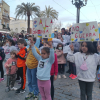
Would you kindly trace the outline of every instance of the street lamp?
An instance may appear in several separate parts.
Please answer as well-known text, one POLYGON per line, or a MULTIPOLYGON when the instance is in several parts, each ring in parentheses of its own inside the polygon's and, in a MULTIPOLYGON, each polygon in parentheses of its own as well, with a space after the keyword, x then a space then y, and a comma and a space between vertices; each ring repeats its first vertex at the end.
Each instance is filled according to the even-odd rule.
POLYGON ((87 5, 87 0, 72 0, 72 4, 76 6, 77 10, 77 17, 76 20, 77 18, 76 22, 79 23, 80 17, 80 8, 87 5))

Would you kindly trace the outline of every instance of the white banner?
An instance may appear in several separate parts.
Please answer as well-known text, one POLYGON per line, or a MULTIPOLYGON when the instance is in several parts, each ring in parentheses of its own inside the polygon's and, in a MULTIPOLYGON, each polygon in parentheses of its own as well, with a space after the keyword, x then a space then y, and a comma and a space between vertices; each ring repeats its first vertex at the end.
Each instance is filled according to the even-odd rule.
POLYGON ((71 40, 72 42, 76 41, 80 42, 81 41, 99 41, 99 34, 97 22, 91 22, 87 23, 79 23, 72 26, 71 31, 72 32, 71 35, 71 40))
POLYGON ((52 26, 53 22, 51 18, 35 18, 33 22, 33 33, 34 37, 38 37, 42 36, 42 38, 51 38, 52 28, 52 26))

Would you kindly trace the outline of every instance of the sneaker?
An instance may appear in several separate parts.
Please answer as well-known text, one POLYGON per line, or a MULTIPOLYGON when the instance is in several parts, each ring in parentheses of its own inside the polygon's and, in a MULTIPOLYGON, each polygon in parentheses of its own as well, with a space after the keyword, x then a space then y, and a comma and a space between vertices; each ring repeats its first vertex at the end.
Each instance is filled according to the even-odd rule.
POLYGON ((39 100, 39 96, 35 96, 34 94, 33 99, 34 100, 39 100))
POLYGON ((31 92, 29 92, 27 96, 26 94, 25 100, 29 99, 35 95, 31 92))
POLYGON ((12 87, 12 88, 9 89, 11 90, 15 90, 16 92, 17 88, 16 87, 12 87))
POLYGON ((21 88, 20 88, 16 90, 16 93, 20 93, 21 88))
POLYGON ((68 78, 64 75, 62 75, 63 78, 68 78))
POLYGON ((16 93, 25 93, 25 89, 18 89, 17 88, 16 93))
POLYGON ((0 82, 5 80, 4 79, 4 78, 0 78, 0 82))
POLYGON ((21 89, 20 92, 21 93, 25 93, 25 89, 21 89))
POLYGON ((77 75, 74 75, 70 78, 72 79, 76 79, 77 77, 77 75))
POLYGON ((58 75, 59 80, 61 77, 61 75, 58 75))
POLYGON ((70 74, 69 78, 70 76, 70 79, 73 75, 74 74, 70 74))

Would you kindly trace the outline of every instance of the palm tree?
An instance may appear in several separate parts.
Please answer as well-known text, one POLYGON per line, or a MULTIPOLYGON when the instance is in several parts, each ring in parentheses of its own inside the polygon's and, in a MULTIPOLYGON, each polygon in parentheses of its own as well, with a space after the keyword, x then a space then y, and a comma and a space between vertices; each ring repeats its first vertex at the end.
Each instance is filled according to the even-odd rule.
POLYGON ((16 19, 22 16, 22 19, 24 15, 25 17, 25 21, 27 17, 28 19, 28 33, 30 33, 30 16, 33 20, 33 17, 31 16, 36 16, 36 13, 39 12, 40 12, 40 10, 39 6, 35 6, 35 3, 26 3, 28 4, 22 3, 21 5, 17 5, 15 12, 16 16, 16 19))
POLYGON ((57 11, 53 9, 53 7, 48 6, 47 8, 45 5, 45 10, 41 12, 40 11, 40 16, 50 18, 58 20, 58 12, 57 11))

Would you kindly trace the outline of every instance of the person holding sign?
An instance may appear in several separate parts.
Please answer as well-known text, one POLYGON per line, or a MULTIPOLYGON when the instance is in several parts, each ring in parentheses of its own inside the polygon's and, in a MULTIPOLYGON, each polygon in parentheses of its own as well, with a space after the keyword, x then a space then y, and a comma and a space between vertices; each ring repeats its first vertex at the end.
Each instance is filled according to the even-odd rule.
POLYGON ((50 74, 51 69, 52 65, 54 62, 54 50, 51 44, 49 49, 49 47, 43 47, 41 51, 41 56, 37 53, 35 48, 33 40, 30 41, 31 43, 32 52, 34 56, 38 61, 39 63, 38 62, 37 73, 38 85, 40 93, 42 97, 42 100, 51 100, 50 89, 51 89, 50 74))
MULTIPOLYGON (((70 45, 71 51, 72 52, 69 52, 67 56, 67 60, 73 63, 75 63, 77 72, 77 76, 80 88, 81 95, 79 96, 81 96, 81 100, 88 100, 92 100, 92 96, 93 84, 95 80, 96 76, 96 72, 97 66, 100 62, 100 57, 99 55, 95 53, 95 49, 92 42, 82 42, 81 45, 81 51, 74 54, 73 55, 74 48, 73 44, 71 47, 70 45), (86 98, 87 95, 87 99, 86 98)), ((100 50, 100 46, 98 46, 99 52, 100 50)))

